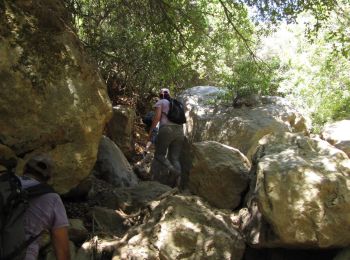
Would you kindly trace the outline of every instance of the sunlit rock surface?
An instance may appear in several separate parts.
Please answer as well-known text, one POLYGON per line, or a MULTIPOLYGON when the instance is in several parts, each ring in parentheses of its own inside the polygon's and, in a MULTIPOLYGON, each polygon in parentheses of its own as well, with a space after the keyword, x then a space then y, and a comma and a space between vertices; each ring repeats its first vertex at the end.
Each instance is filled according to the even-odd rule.
POLYGON ((176 195, 174 196, 169 196, 160 202, 154 209, 145 224, 130 229, 127 234, 123 239, 124 242, 116 246, 113 260, 122 259, 218 259, 242 259, 245 247, 244 241, 238 232, 234 228, 228 216, 221 212, 212 208, 197 196, 184 196, 176 195))
POLYGON ((328 124, 324 127, 321 134, 322 138, 330 143, 336 147, 342 150, 350 157, 350 120, 343 120, 341 121, 340 121, 328 124))
POLYGON ((107 94, 105 85, 98 73, 95 65, 87 58, 77 37, 70 26, 69 13, 66 12, 62 1, 54 0, 22 1, 11 1, 5 0, 0 2, 0 86, 1 90, 0 101, 0 142, 13 150, 17 156, 22 157, 26 160, 32 153, 41 152, 48 152, 53 158, 55 162, 55 169, 52 182, 55 189, 61 193, 67 192, 89 174, 95 162, 99 141, 105 124, 111 115, 111 107, 107 94))
MULTIPOLYGON (((260 141, 261 146, 256 155, 256 185, 252 187, 254 193, 251 198, 256 202, 264 220, 268 223, 275 237, 273 242, 277 245, 288 247, 322 248, 333 247, 344 247, 350 245, 350 161, 344 152, 332 146, 327 142, 320 139, 310 138, 296 134, 286 133, 278 136, 269 135, 260 141)), ((256 239, 255 243, 260 243, 263 239, 256 239)))
POLYGON ((291 132, 302 132, 307 133, 308 129, 305 118, 295 110, 287 101, 282 98, 276 97, 262 97, 260 101, 255 105, 251 107, 234 108, 232 104, 225 104, 215 98, 223 92, 216 87, 204 86, 189 88, 180 95, 186 107, 187 122, 185 128, 185 132, 190 141, 195 142, 210 140, 216 141, 233 147, 238 149, 250 159, 255 150, 257 142, 265 135, 270 133, 291 132))
POLYGON ((248 173, 250 169, 250 162, 243 154, 236 149, 213 141, 207 141, 193 144, 193 164, 189 176, 189 187, 192 192, 204 198, 213 206, 218 208, 233 209, 240 205, 242 193, 247 189, 248 183, 248 173))

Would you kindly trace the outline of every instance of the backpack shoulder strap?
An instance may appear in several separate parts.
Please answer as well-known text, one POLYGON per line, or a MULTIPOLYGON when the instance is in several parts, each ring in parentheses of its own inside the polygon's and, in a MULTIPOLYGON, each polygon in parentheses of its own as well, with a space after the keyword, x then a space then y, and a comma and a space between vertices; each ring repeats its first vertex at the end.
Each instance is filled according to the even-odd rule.
POLYGON ((28 199, 30 199, 47 193, 56 193, 54 189, 50 186, 49 185, 44 183, 42 183, 26 188, 25 191, 28 199))

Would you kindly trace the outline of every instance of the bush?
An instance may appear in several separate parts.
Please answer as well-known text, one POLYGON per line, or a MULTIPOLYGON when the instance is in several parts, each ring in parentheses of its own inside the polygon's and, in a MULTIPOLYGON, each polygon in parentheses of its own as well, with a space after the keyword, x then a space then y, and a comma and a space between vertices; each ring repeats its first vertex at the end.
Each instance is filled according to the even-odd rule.
POLYGON ((249 96, 254 94, 263 95, 282 95, 278 91, 279 84, 283 78, 282 77, 283 73, 281 71, 280 63, 278 59, 273 59, 266 61, 258 61, 250 59, 246 59, 244 60, 240 60, 235 66, 233 70, 233 75, 226 79, 226 87, 228 95, 225 97, 232 100, 237 97, 242 97, 249 96))

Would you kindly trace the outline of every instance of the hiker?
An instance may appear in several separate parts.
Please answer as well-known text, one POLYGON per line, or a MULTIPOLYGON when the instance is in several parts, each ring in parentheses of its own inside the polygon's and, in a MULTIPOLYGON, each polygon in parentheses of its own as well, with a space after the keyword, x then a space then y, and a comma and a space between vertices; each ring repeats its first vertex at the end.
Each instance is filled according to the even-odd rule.
POLYGON ((159 129, 155 145, 155 152, 151 167, 151 173, 153 180, 155 180, 172 187, 179 186, 180 184, 181 173, 180 156, 184 138, 183 128, 182 124, 178 124, 173 122, 168 119, 167 115, 169 111, 171 98, 169 89, 165 88, 161 88, 159 96, 159 99, 154 106, 155 108, 155 114, 149 132, 148 141, 151 141, 153 131, 159 122, 159 129))
MULTIPOLYGON (((49 192, 29 200, 29 205, 24 216, 24 224, 25 236, 27 240, 32 237, 36 237, 45 230, 48 230, 51 234, 51 239, 57 260, 70 260, 68 230, 67 228, 69 224, 64 206, 60 197, 57 193, 49 192)), ((46 155, 36 155, 29 159, 24 168, 23 176, 20 179, 23 189, 26 189, 42 183, 46 183, 50 178, 52 173, 53 163, 50 157, 46 155)), ((26 253, 25 260, 33 260, 37 259, 39 252, 39 239, 35 239, 27 248, 26 253)))

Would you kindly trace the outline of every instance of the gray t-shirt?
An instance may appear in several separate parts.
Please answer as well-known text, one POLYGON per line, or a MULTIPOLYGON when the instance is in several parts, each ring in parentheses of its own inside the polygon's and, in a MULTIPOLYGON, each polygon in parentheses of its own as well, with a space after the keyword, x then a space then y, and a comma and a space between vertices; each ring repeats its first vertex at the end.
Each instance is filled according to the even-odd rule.
POLYGON ((153 106, 156 107, 161 107, 161 113, 162 111, 160 122, 160 126, 164 125, 169 123, 169 121, 166 115, 168 113, 170 106, 170 102, 166 99, 161 99, 153 106))
MULTIPOLYGON (((63 227, 67 227, 69 224, 66 213, 65 208, 62 201, 60 197, 57 193, 47 193, 35 198, 30 200, 28 209, 26 210, 24 218, 24 226, 26 238, 27 239, 32 236, 39 234, 42 230, 46 230, 50 231, 57 228, 63 227)), ((25 260, 33 260, 37 259, 39 251, 39 244, 36 239, 32 244, 28 246, 26 254, 25 260)), ((23 188, 27 188, 40 183, 33 179, 26 177, 20 177, 23 188)))

